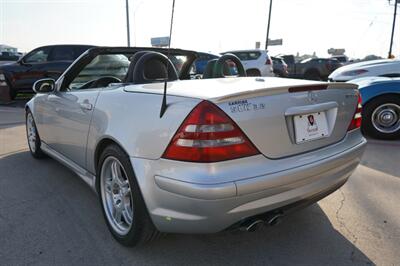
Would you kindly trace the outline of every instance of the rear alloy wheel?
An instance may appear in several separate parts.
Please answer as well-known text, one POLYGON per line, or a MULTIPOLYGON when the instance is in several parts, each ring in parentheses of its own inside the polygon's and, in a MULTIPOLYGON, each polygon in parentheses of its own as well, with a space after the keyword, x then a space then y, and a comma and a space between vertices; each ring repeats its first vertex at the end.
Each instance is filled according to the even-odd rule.
POLYGON ((129 231, 132 225, 133 219, 133 204, 132 193, 126 172, 117 158, 110 156, 104 160, 101 173, 101 192, 103 199, 103 206, 108 220, 114 231, 121 235, 126 235, 129 231))
POLYGON ((385 95, 373 100, 366 105, 364 113, 363 122, 363 128, 366 133, 372 137, 380 139, 395 139, 400 138, 400 98, 395 96, 389 95, 385 95))
POLYGON ((101 155, 98 174, 99 180, 98 186, 103 213, 109 229, 116 240, 126 246, 133 246, 153 239, 160 234, 155 228, 148 214, 138 185, 131 166, 129 158, 119 146, 115 145, 107 146, 101 155))
POLYGON ((33 157, 36 158, 41 158, 45 157, 45 155, 41 149, 41 143, 33 116, 30 110, 27 110, 26 115, 26 132, 27 136, 28 146, 33 157))

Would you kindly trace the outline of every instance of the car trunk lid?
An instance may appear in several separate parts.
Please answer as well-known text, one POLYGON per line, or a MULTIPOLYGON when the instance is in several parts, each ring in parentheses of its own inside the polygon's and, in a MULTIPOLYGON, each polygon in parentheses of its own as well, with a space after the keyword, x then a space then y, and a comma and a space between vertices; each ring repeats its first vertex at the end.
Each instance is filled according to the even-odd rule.
POLYGON ((215 103, 234 120, 259 150, 267 157, 275 159, 294 155, 318 149, 338 142, 345 137, 350 123, 353 118, 358 98, 357 88, 351 84, 317 84, 313 85, 300 85, 277 90, 269 89, 228 96, 218 99, 215 103))
MULTIPOLYGON (((331 83, 275 78, 226 78, 219 79, 180 81, 168 83, 168 95, 204 99, 212 102, 225 112, 241 129, 255 146, 264 156, 275 159, 294 155, 318 149, 338 142, 345 137, 347 130, 352 119, 357 105, 358 93, 357 86, 349 83, 331 83), (307 132, 315 130, 315 126, 318 126, 317 135, 312 136, 313 140, 308 138, 307 132)), ((147 84, 125 87, 125 91, 142 92, 162 94, 163 84, 147 84)))

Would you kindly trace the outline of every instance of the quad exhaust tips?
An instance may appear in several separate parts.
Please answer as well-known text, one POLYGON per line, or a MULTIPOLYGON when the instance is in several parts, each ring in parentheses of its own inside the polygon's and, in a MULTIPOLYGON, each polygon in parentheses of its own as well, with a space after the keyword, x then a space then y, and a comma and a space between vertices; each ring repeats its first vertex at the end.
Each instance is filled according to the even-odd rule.
POLYGON ((253 232, 257 230, 263 223, 264 225, 264 221, 262 220, 256 220, 252 222, 245 228, 245 231, 249 232, 253 232))
POLYGON ((282 221, 283 215, 283 214, 279 212, 280 213, 275 213, 266 217, 262 217, 266 219, 250 219, 244 222, 240 228, 242 231, 253 232, 260 228, 263 224, 266 224, 270 226, 274 226, 278 224, 282 221))
POLYGON ((283 214, 281 213, 277 213, 276 215, 272 216, 270 220, 267 222, 270 226, 274 226, 280 224, 282 220, 283 216, 283 214))

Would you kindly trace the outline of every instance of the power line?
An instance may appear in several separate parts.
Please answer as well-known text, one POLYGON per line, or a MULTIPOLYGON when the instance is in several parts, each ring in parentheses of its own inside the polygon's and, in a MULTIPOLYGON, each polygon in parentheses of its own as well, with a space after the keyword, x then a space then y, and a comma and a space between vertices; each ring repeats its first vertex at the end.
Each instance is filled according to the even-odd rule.
POLYGON ((398 0, 395 0, 394 6, 394 10, 393 23, 391 37, 389 52, 388 54, 388 58, 393 58, 392 52, 393 42, 395 28, 397 12, 397 6, 398 0))
POLYGON ((268 49, 269 39, 270 26, 272 6, 272 0, 270 0, 269 14, 268 21, 267 32, 266 41, 265 50, 267 50, 268 49))
POLYGON ((129 48, 130 46, 130 29, 129 14, 129 5, 128 0, 126 0, 126 12, 127 28, 127 44, 129 48))

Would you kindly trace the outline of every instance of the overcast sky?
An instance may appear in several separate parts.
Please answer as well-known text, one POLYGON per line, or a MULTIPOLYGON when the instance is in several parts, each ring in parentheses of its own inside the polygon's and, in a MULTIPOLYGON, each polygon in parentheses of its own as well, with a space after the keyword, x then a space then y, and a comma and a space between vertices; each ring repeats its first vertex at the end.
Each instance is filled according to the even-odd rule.
MULTIPOLYGON (((274 46, 269 49, 272 55, 282 53, 316 53, 320 56, 327 56, 327 48, 345 48, 349 57, 363 57, 369 54, 375 54, 386 57, 388 52, 393 15, 393 7, 385 0, 274 0, 270 37, 274 39, 283 37, 283 46, 274 46)), ((126 29, 125 0, 0 0, 0 42, 16 47, 25 52, 42 45, 65 43, 73 43, 116 46, 127 46, 126 29)), ((264 46, 267 26, 269 0, 200 0, 176 0, 175 17, 172 41, 172 47, 205 51, 220 52, 225 50, 254 48, 256 41, 260 41, 264 46)), ((131 44, 138 46, 150 46, 150 37, 168 35, 172 0, 130 0, 131 44)), ((400 55, 400 24, 396 30, 394 46, 394 55, 400 55)))

